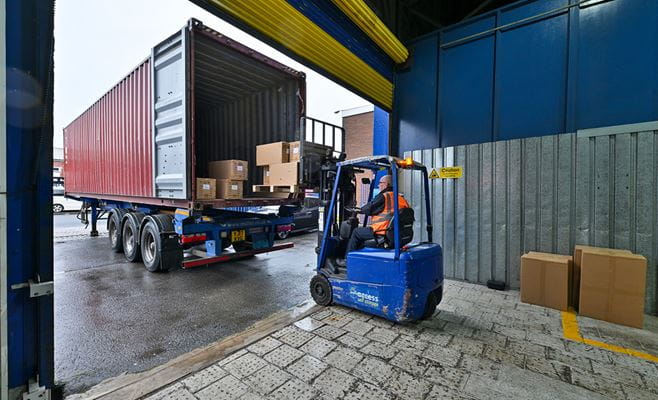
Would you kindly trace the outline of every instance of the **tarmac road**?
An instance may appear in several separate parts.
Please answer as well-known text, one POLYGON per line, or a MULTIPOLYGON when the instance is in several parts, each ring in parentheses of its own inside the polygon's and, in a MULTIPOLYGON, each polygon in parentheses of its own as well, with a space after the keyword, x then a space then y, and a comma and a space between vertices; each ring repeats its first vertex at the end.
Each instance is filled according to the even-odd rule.
POLYGON ((57 382, 65 384, 65 394, 80 392, 105 379, 126 372, 136 372, 152 368, 179 355, 243 330, 258 321, 276 312, 293 306, 309 298, 308 285, 314 272, 316 233, 294 236, 287 240, 296 243, 294 248, 257 256, 245 260, 167 273, 150 273, 139 263, 128 263, 122 255, 110 251, 104 220, 99 223, 100 237, 91 238, 78 222, 74 214, 55 215, 55 361, 57 382))

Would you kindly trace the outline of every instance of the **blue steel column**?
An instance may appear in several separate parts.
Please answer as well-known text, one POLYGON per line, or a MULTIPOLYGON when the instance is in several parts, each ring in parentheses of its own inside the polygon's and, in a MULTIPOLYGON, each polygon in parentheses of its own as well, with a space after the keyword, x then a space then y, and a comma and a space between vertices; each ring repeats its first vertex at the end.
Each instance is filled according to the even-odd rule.
MULTIPOLYGON (((375 105, 373 115, 373 155, 387 155, 391 154, 390 143, 391 145, 390 134, 389 113, 375 105)), ((371 188, 376 188, 380 178, 388 173, 386 171, 377 171, 372 183, 371 188)))
MULTIPOLYGON (((46 0, 22 0, 6 2, 6 52, 7 96, 6 122, 7 174, 7 286, 24 283, 30 279, 43 282, 53 281, 52 200, 52 182, 53 32, 54 2, 46 0)), ((19 388, 27 384, 30 378, 38 377, 41 385, 52 387, 54 375, 53 350, 53 296, 29 297, 29 288, 8 289, 7 298, 8 330, 9 388, 19 388)))

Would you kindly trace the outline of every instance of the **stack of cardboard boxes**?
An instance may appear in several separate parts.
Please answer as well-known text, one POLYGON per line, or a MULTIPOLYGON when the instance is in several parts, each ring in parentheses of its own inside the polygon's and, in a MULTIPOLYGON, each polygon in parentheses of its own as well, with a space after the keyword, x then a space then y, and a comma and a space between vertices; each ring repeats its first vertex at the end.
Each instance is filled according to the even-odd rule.
POLYGON ((300 142, 276 142, 274 143, 264 144, 256 147, 256 165, 263 168, 263 185, 276 186, 293 186, 298 184, 298 166, 300 158, 300 142))
POLYGON ((629 326, 641 328, 643 324, 647 261, 645 257, 634 254, 627 250, 611 249, 577 245, 574 250, 574 256, 567 256, 534 252, 527 253, 521 257, 521 301, 565 311, 570 307, 577 309, 581 315, 629 326))
POLYGON ((248 165, 247 161, 241 160, 221 160, 219 161, 213 161, 208 164, 208 172, 209 178, 197 178, 197 199, 241 199, 243 196, 243 186, 244 182, 248 177, 248 165))

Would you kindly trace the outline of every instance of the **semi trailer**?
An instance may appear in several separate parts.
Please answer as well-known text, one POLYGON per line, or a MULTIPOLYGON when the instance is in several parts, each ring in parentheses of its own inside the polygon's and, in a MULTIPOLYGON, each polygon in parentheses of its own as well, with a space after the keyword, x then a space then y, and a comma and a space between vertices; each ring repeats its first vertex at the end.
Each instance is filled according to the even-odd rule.
POLYGON ((211 29, 192 18, 183 28, 152 48, 151 55, 64 129, 64 154, 67 176, 65 195, 83 202, 82 221, 91 224, 91 234, 97 236, 97 222, 106 219, 111 249, 123 253, 130 262, 142 261, 149 271, 165 271, 182 266, 186 268, 235 259, 292 247, 291 243, 273 243, 277 230, 291 230, 292 215, 287 208, 303 200, 305 193, 320 187, 320 165, 340 157, 344 144, 343 128, 305 116, 305 74, 273 60, 211 29), (282 197, 265 197, 262 192, 252 193, 252 185, 260 184, 261 172, 256 166, 256 146, 279 141, 300 141, 300 160, 298 164, 298 182, 282 197), (208 177, 208 164, 211 160, 244 159, 249 166, 242 199, 202 199, 197 197, 195 187, 196 177, 208 177), (279 206, 280 212, 275 214, 255 212, 265 206, 279 206))

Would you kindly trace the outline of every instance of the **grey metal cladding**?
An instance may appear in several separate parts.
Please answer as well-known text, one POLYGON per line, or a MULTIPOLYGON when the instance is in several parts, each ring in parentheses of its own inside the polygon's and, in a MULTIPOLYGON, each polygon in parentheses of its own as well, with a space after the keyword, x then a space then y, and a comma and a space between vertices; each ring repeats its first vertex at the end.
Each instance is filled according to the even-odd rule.
MULTIPOLYGON (((658 314, 658 130, 630 131, 632 127, 654 129, 658 126, 654 122, 581 131, 576 134, 566 134, 411 152, 404 153, 429 167, 464 166, 464 176, 460 179, 437 179, 430 183, 435 238, 443 247, 445 276, 484 284, 489 279, 504 280, 510 288, 519 288, 520 256, 527 251, 541 251, 571 255, 575 244, 629 249, 648 258, 647 287, 645 312, 658 314)), ((417 219, 423 220, 420 185, 415 181, 409 183, 406 174, 402 186, 416 212, 417 219)), ((415 235, 424 235, 417 224, 415 235)))

